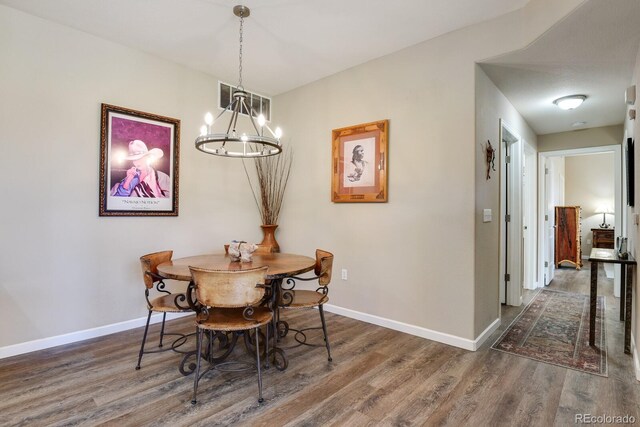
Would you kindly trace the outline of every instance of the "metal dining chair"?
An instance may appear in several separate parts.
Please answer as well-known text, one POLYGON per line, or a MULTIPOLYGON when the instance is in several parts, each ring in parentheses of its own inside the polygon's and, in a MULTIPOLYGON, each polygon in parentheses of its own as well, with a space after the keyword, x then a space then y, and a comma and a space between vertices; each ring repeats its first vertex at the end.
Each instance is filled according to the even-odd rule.
MULTIPOLYGON (((283 284, 279 303, 279 307, 283 309, 291 309, 318 308, 321 322, 321 326, 324 336, 324 345, 327 351, 329 361, 332 361, 331 353, 323 307, 323 305, 329 301, 328 293, 329 291, 328 286, 331 282, 333 261, 334 255, 327 251, 320 249, 316 249, 316 263, 314 269, 315 276, 307 278, 303 277, 291 277, 285 280, 287 285, 283 284), (319 287, 315 291, 295 289, 295 280, 307 281, 318 280, 319 287)), ((301 329, 290 328, 289 324, 285 320, 277 319, 278 332, 281 336, 285 336, 290 330, 295 332, 294 338, 300 344, 311 346, 319 346, 323 344, 315 344, 307 342, 305 331, 319 329, 321 327, 313 327, 301 329)))
POLYGON ((145 297, 147 302, 148 314, 143 337, 140 349, 136 370, 139 370, 142 358, 144 354, 153 353, 170 350, 175 350, 186 341, 188 335, 175 333, 165 333, 165 328, 166 314, 172 312, 191 312, 184 293, 171 293, 166 287, 165 278, 158 274, 157 266, 162 263, 172 259, 173 251, 169 250, 144 255, 140 258, 145 288, 145 297), (147 338, 151 316, 153 312, 158 312, 162 313, 162 322, 158 349, 154 350, 145 350, 145 345, 147 338), (173 336, 177 337, 172 343, 171 347, 163 348, 163 341, 165 336, 173 336))
MULTIPOLYGON (((192 404, 197 404, 197 393, 199 381, 205 373, 212 369, 236 371, 240 369, 224 369, 230 365, 236 365, 242 362, 215 362, 212 357, 207 357, 211 365, 201 374, 201 362, 203 358, 204 332, 219 333, 249 334, 252 330, 255 334, 255 352, 251 347, 250 352, 255 354, 256 361, 255 366, 258 377, 258 403, 263 402, 262 387, 260 336, 259 328, 270 323, 273 318, 273 312, 271 308, 260 305, 264 298, 266 289, 265 278, 268 267, 264 266, 259 268, 231 271, 212 270, 190 267, 197 304, 196 326, 197 330, 197 345, 196 364, 192 404)), ((265 350, 269 348, 269 328, 266 327, 266 343, 265 350)), ((209 347, 205 354, 211 354, 212 337, 209 337, 209 347)), ((246 368, 254 369, 253 365, 246 368)))

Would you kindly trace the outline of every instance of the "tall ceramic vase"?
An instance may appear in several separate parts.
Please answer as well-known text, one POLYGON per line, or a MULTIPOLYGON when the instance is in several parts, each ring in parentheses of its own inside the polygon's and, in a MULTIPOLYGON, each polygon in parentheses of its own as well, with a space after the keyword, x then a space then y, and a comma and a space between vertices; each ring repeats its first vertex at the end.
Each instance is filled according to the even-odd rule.
POLYGON ((279 245, 275 238, 275 232, 278 225, 261 225, 263 232, 264 236, 262 241, 259 246, 264 247, 269 247, 271 252, 280 252, 279 245))

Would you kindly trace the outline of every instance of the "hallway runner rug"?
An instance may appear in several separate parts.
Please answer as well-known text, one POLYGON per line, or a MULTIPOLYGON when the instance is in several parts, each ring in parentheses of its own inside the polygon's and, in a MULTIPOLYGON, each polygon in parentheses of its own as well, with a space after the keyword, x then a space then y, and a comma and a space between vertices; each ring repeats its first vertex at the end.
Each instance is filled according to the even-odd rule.
POLYGON ((533 299, 492 346, 493 349, 547 363, 597 375, 607 376, 607 360, 604 321, 604 296, 597 296, 595 347, 589 347, 589 296, 587 295, 542 289, 533 299))

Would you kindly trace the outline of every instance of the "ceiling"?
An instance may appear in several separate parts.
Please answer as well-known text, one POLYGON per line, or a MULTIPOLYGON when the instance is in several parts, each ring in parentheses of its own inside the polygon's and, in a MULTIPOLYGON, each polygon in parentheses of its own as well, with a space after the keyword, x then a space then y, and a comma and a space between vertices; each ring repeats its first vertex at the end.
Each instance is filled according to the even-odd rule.
POLYGON ((630 83, 640 43, 640 0, 591 0, 580 7, 526 48, 485 62, 481 66, 492 80, 527 121, 537 135, 617 124, 623 123, 626 112, 624 93, 630 83), (582 94, 588 97, 581 107, 574 110, 562 111, 552 103, 554 99, 571 94, 582 94), (572 126, 577 122, 587 122, 583 125, 572 126))
MULTIPOLYGON (((233 6, 241 2, 251 9, 251 16, 244 21, 243 79, 246 89, 268 96, 273 96, 442 34, 522 8, 530 0, 404 0, 400 2, 383 0, 99 0, 0 0, 1 4, 128 46, 213 75, 234 85, 238 78, 238 39, 239 19, 232 13, 233 6)), ((640 0, 615 0, 615 8, 610 0, 590 0, 526 48, 482 63, 482 67, 538 134, 623 123, 625 111, 623 94, 631 79, 640 40, 640 0), (589 96, 583 106, 573 111, 561 111, 551 103, 556 97, 577 93, 589 96), (585 121, 586 125, 572 127, 577 121, 585 121)))
POLYGON ((246 89, 269 96, 276 95, 357 65, 454 30, 504 14, 522 7, 528 0, 295 0, 0 0, 0 3, 14 8, 211 74, 231 84, 236 84, 238 79, 239 20, 232 11, 234 5, 243 4, 251 8, 251 16, 244 21, 243 79, 246 89))

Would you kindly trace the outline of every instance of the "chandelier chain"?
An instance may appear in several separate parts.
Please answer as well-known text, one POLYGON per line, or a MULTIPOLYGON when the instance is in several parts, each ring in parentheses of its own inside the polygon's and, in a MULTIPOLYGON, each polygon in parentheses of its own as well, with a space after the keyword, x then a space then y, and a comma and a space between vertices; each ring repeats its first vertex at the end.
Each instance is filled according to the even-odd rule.
POLYGON ((240 90, 244 90, 242 80, 242 70, 243 48, 243 30, 244 16, 241 15, 240 18, 239 41, 239 76, 238 89, 240 90))

